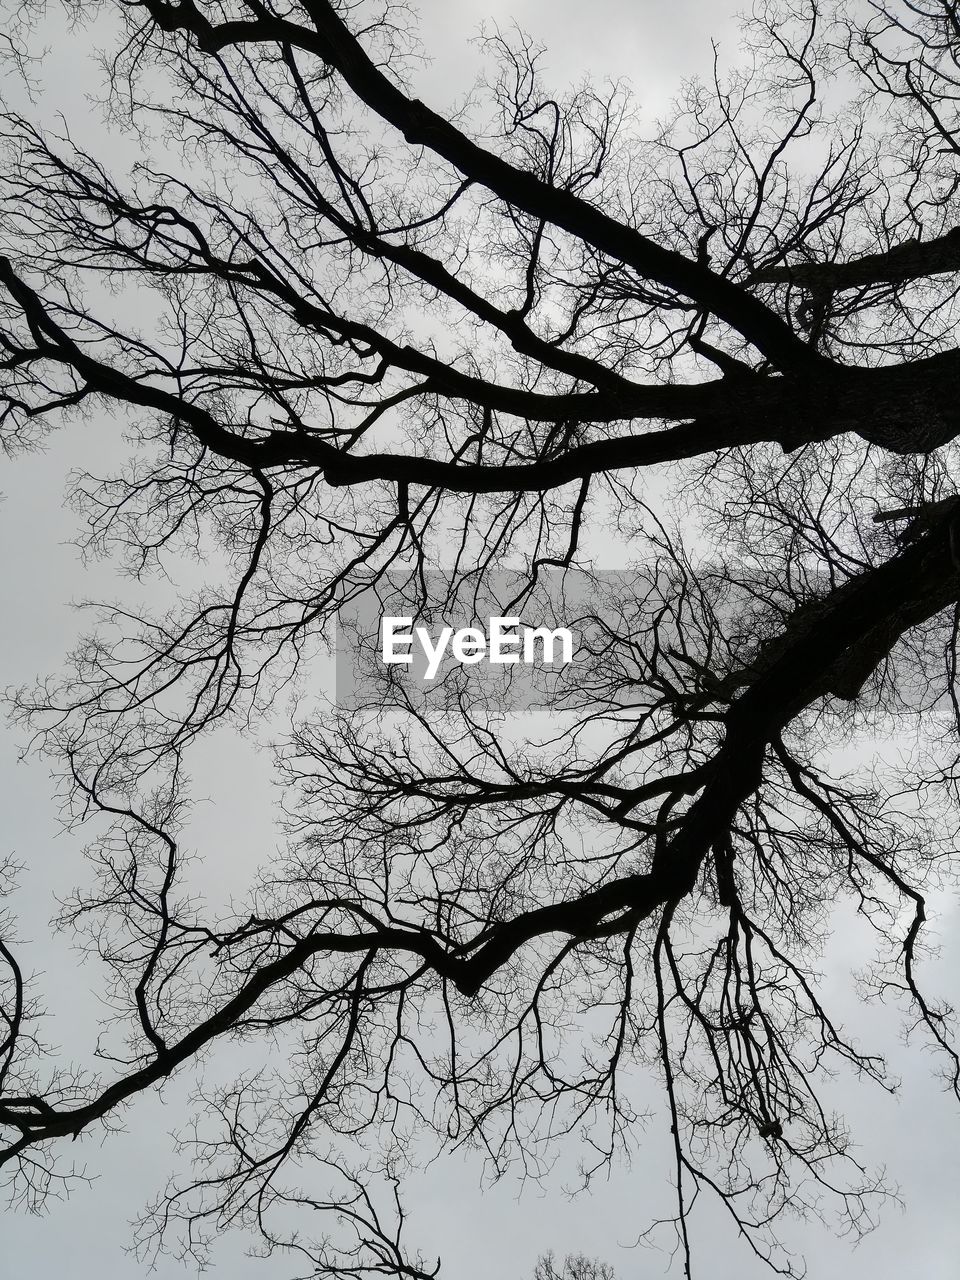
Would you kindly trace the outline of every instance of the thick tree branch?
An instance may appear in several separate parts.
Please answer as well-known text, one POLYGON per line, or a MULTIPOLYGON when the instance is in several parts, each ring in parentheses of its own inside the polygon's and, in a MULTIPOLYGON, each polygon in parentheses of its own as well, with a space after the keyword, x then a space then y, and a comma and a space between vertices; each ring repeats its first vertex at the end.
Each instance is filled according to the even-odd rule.
POLYGON ((862 289, 877 285, 897 285, 921 278, 960 271, 960 228, 954 228, 943 235, 929 240, 914 240, 895 245, 887 250, 843 261, 829 262, 806 261, 780 265, 760 270, 750 277, 749 285, 780 283, 793 284, 817 293, 862 289))
POLYGON ((312 29, 279 17, 254 0, 246 0, 254 20, 211 23, 192 0, 170 5, 158 0, 145 0, 143 6, 162 30, 190 32, 202 50, 214 54, 231 45, 266 42, 292 46, 314 54, 339 73, 360 100, 401 132, 408 142, 424 146, 448 161, 466 178, 485 187, 513 206, 568 232, 612 259, 632 267, 640 276, 676 290, 736 329, 779 369, 796 371, 826 368, 831 363, 815 353, 780 317, 744 290, 702 265, 659 245, 635 229, 613 219, 569 191, 557 188, 493 155, 418 100, 411 99, 378 69, 326 0, 310 0, 304 5, 314 24, 312 29))

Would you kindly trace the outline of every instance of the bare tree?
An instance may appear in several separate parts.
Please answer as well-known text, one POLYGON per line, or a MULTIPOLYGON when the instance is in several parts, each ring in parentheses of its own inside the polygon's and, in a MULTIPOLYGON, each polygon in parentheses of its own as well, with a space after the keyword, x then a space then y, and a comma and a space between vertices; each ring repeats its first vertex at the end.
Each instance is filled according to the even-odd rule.
MULTIPOLYGON (((1 941, 0 1160, 28 1201, 48 1191, 60 1148, 222 1041, 280 1045, 276 1075, 255 1071, 206 1095, 182 1137, 186 1163, 140 1226, 144 1252, 172 1243, 195 1258, 224 1224, 250 1227, 266 1252, 293 1251, 314 1275, 432 1277, 439 1265, 406 1253, 398 1184, 420 1136, 481 1148, 497 1170, 520 1158, 534 1176, 551 1141, 586 1132, 585 1180, 637 1138, 629 1075, 643 1070, 663 1083, 677 1199, 672 1234, 691 1275, 697 1198, 719 1196, 748 1245, 783 1275, 798 1272, 777 1231, 787 1210, 867 1230, 886 1187, 856 1156, 821 1087, 834 1065, 892 1089, 882 1055, 859 1048, 824 1005, 815 966, 836 902, 846 899, 876 931, 877 958, 865 990, 898 1000, 913 1034, 938 1052, 950 1090, 960 1094, 952 1011, 920 985, 927 893, 955 873, 960 602, 958 279, 960 16, 953 2, 761 0, 743 29, 743 63, 686 84, 668 119, 645 123, 622 85, 550 90, 530 40, 489 36, 487 80, 446 116, 415 97, 417 43, 403 6, 304 0, 133 0, 100 8, 111 120, 141 140, 145 158, 125 174, 11 110, 4 117, 1 440, 10 454, 40 446, 58 425, 110 411, 133 425, 128 461, 112 476, 75 481, 87 547, 145 578, 204 556, 210 581, 169 612, 110 607, 58 679, 13 694, 13 709, 62 777, 67 818, 93 826, 92 873, 62 913, 99 955, 114 1013, 89 1072, 65 1072, 40 1043, 15 947, 1 941), (585 574, 584 656, 551 687, 543 742, 513 741, 478 686, 455 678, 425 700, 388 681, 351 707, 321 708, 305 675, 347 607, 401 589, 426 614, 497 592, 506 565, 528 603, 548 576, 585 574), (287 846, 232 913, 210 911, 180 890, 191 752, 217 728, 276 738, 287 846), (838 776, 830 761, 839 743, 882 738, 894 726, 916 743, 914 761, 838 776), (635 564, 620 586, 597 572, 611 528, 635 564), (312 1208, 339 1226, 309 1239, 312 1208), (275 717, 289 695, 293 722, 278 736, 275 717)), ((38 6, 17 9, 9 49, 27 75, 38 6)), ((608 1277, 608 1268, 579 1258, 559 1275, 608 1277)))
POLYGON ((568 1255, 564 1260, 562 1267, 558 1267, 551 1252, 538 1259, 534 1273, 534 1280, 615 1280, 613 1269, 608 1265, 582 1255, 568 1255))

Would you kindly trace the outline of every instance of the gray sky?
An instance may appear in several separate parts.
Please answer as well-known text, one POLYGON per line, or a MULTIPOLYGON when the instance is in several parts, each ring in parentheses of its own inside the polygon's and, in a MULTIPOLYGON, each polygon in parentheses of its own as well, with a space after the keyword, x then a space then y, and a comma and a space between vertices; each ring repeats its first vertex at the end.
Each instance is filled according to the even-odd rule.
MULTIPOLYGON (((825 965, 833 1007, 889 1054, 905 1085, 898 1100, 846 1078, 837 1081, 832 1096, 850 1120, 866 1161, 886 1163, 905 1198, 905 1213, 890 1205, 879 1228, 854 1251, 818 1224, 798 1225, 793 1239, 809 1258, 811 1275, 863 1280, 909 1275, 931 1280, 957 1280, 960 1252, 958 1116, 937 1082, 931 1058, 899 1047, 899 1020, 892 1010, 862 1007, 851 993, 849 972, 865 960, 863 939, 850 919, 842 919, 825 965)), ((548 1249, 596 1254, 614 1265, 621 1280, 645 1280, 666 1274, 666 1256, 630 1246, 650 1218, 671 1211, 662 1114, 656 1115, 631 1165, 572 1202, 564 1194, 580 1153, 574 1139, 545 1186, 521 1188, 511 1177, 478 1192, 482 1171, 477 1159, 456 1157, 437 1163, 405 1188, 411 1236, 429 1258, 441 1254, 449 1280, 530 1275, 536 1256, 548 1249)), ((472 79, 478 54, 466 43, 484 19, 518 23, 549 48, 546 64, 561 82, 592 74, 630 77, 643 107, 654 113, 665 107, 682 76, 709 66, 709 35, 718 36, 733 56, 736 37, 727 0, 591 0, 531 0, 510 4, 500 0, 422 3, 423 43, 435 60, 422 76, 421 96, 440 106, 472 79)), ((118 424, 106 420, 70 426, 52 439, 48 452, 0 464, 0 594, 5 618, 0 640, 0 684, 16 684, 58 667, 80 625, 70 601, 118 593, 109 565, 83 569, 72 546, 73 520, 61 497, 70 468, 118 456, 118 424)), ((158 1097, 139 1098, 124 1114, 126 1133, 77 1143, 77 1158, 97 1180, 37 1218, 7 1211, 0 1226, 0 1280, 68 1275, 74 1280, 117 1280, 144 1272, 123 1250, 130 1242, 128 1222, 162 1186, 172 1159, 169 1138, 192 1083, 187 1070, 158 1097)), ((66 939, 50 937, 47 923, 61 895, 81 879, 81 840, 59 830, 44 766, 17 762, 18 737, 0 727, 0 793, 5 821, 1 847, 28 865, 17 907, 29 958, 52 1013, 45 1032, 69 1060, 88 1061, 97 1019, 96 972, 79 964, 66 939)), ((243 888, 246 872, 274 848, 270 785, 254 753, 237 739, 206 740, 193 769, 197 793, 210 799, 198 808, 188 836, 203 858, 194 871, 197 886, 214 896, 243 888)), ((82 96, 90 73, 71 38, 54 39, 43 74, 42 118, 64 109, 80 139, 95 138, 102 127, 82 96)), ((717 1219, 714 1235, 703 1218, 694 1246, 710 1280, 748 1280, 768 1273, 751 1263, 727 1224, 717 1219)), ((956 907, 946 903, 937 927, 945 945, 940 959, 927 966, 931 990, 956 991, 960 964, 956 907)), ((284 1262, 244 1261, 240 1242, 226 1241, 215 1257, 214 1276, 290 1275, 284 1262)), ((169 1258, 156 1271, 163 1280, 187 1273, 169 1258)), ((214 1053, 207 1070, 230 1072, 222 1049, 214 1053)), ((659 1106, 659 1092, 650 1089, 650 1106, 659 1106)))

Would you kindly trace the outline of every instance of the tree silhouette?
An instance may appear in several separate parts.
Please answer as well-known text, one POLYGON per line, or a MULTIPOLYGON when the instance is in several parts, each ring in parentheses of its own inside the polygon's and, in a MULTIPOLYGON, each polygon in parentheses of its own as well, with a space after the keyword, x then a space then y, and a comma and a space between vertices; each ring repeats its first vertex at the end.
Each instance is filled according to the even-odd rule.
MULTIPOLYGON (((63 779, 66 817, 93 825, 92 872, 62 913, 98 953, 113 1011, 91 1070, 66 1072, 42 1045, 17 950, 1 940, 0 1160, 28 1202, 48 1192, 60 1150, 221 1041, 280 1045, 276 1075, 256 1071, 207 1094, 182 1142, 194 1170, 173 1180, 139 1228, 145 1253, 174 1238, 194 1257, 225 1224, 252 1228, 266 1252, 293 1250, 320 1276, 434 1276, 438 1265, 406 1253, 399 1182, 419 1135, 481 1148, 497 1171, 519 1157, 534 1176, 550 1141, 587 1133, 586 1179, 636 1135, 630 1081, 639 1071, 663 1084, 676 1190, 675 1237, 688 1275, 699 1195, 718 1196, 751 1249, 785 1275, 799 1266, 778 1242, 782 1215, 838 1212, 847 1229, 868 1229, 885 1184, 859 1163, 821 1088, 835 1064, 892 1089, 882 1056, 861 1050, 825 1007, 815 963, 840 900, 874 926, 878 954, 865 991, 896 1000, 960 1097, 951 1010, 920 985, 927 894, 955 868, 960 540, 956 487, 960 352, 953 342, 960 274, 960 16, 947 0, 847 3, 828 15, 815 0, 762 0, 743 29, 743 65, 685 85, 669 117, 651 126, 622 85, 550 91, 531 40, 487 36, 488 79, 445 116, 417 98, 414 21, 403 6, 304 0, 131 0, 106 9, 110 118, 142 142, 145 157, 125 175, 12 110, 4 115, 1 440, 10 454, 38 447, 58 425, 109 411, 134 424, 129 456, 113 476, 75 480, 88 548, 144 578, 200 556, 208 580, 169 611, 110 606, 58 678, 13 694, 13 710, 63 779), (403 599, 425 617, 495 598, 508 613, 573 583, 584 650, 542 696, 539 740, 491 702, 490 687, 459 672, 425 692, 393 679, 372 683, 351 706, 323 707, 310 681, 325 637, 357 602, 403 599), (231 912, 211 912, 180 888, 191 754, 217 729, 273 740, 287 844, 231 912), (867 746, 894 730, 915 745, 911 761, 867 758, 867 746), (627 548, 629 573, 603 574, 610 547, 627 548), (341 1234, 304 1235, 319 1207, 341 1234), (841 748, 860 742, 860 766, 838 766, 841 748)), ((28 75, 37 5, 10 24, 10 54, 28 75)), ((604 1266, 572 1258, 562 1274, 607 1276, 604 1266)))
POLYGON ((562 1267, 558 1268, 551 1252, 539 1258, 534 1273, 534 1280, 615 1280, 613 1269, 606 1264, 582 1255, 570 1255, 565 1258, 562 1267))

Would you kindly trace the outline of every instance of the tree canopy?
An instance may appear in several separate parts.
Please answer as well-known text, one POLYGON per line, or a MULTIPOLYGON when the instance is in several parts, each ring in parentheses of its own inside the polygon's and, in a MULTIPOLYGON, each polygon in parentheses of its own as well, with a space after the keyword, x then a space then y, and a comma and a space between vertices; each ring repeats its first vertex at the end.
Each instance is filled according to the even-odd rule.
MULTIPOLYGON (((759 0, 744 23, 739 58, 682 85, 671 111, 655 121, 626 84, 551 86, 539 48, 519 31, 486 33, 486 77, 451 105, 419 100, 417 21, 405 5, 361 0, 127 0, 119 5, 11 8, 5 53, 36 97, 43 86, 37 35, 50 14, 104 31, 105 112, 143 156, 115 166, 22 111, 4 111, 0 220, 0 440, 12 462, 94 415, 117 420, 115 472, 73 478, 84 548, 147 584, 142 606, 111 602, 59 673, 9 695, 26 740, 51 761, 67 822, 90 825, 90 868, 60 917, 96 954, 110 1015, 85 1067, 68 1070, 44 1043, 20 950, 0 937, 0 1164, 28 1203, 44 1198, 74 1140, 222 1042, 279 1046, 272 1074, 248 1075, 205 1096, 183 1145, 188 1158, 139 1228, 144 1253, 169 1245, 201 1259, 220 1226, 238 1223, 318 1276, 436 1275, 403 1241, 402 1177, 421 1139, 480 1148, 496 1170, 519 1158, 535 1176, 551 1144, 584 1133, 586 1180, 642 1138, 632 1085, 642 1075, 662 1085, 676 1207, 670 1222, 644 1224, 696 1273, 698 1199, 716 1197, 750 1249, 788 1276, 802 1268, 780 1241, 782 1218, 837 1213, 843 1230, 868 1230, 886 1190, 822 1094, 835 1067, 892 1089, 880 1049, 865 1050, 826 1005, 816 964, 842 902, 874 928, 876 961, 859 979, 866 999, 893 999, 960 1099, 953 1010, 922 981, 928 901, 956 877, 960 602, 960 350, 955 341, 960 260, 960 8, 946 0, 759 0), (425 692, 387 678, 334 705, 317 688, 325 650, 351 607, 400 599, 425 618, 495 599, 506 614, 531 607, 545 590, 576 604, 584 649, 530 704, 459 672, 425 692), (247 736, 280 782, 282 848, 233 904, 205 904, 182 885, 190 839, 191 761, 220 733, 247 736), (176 583, 177 602, 150 604, 150 583, 176 583)), ((608 1275, 604 1265, 573 1257, 569 1274, 608 1275)))

